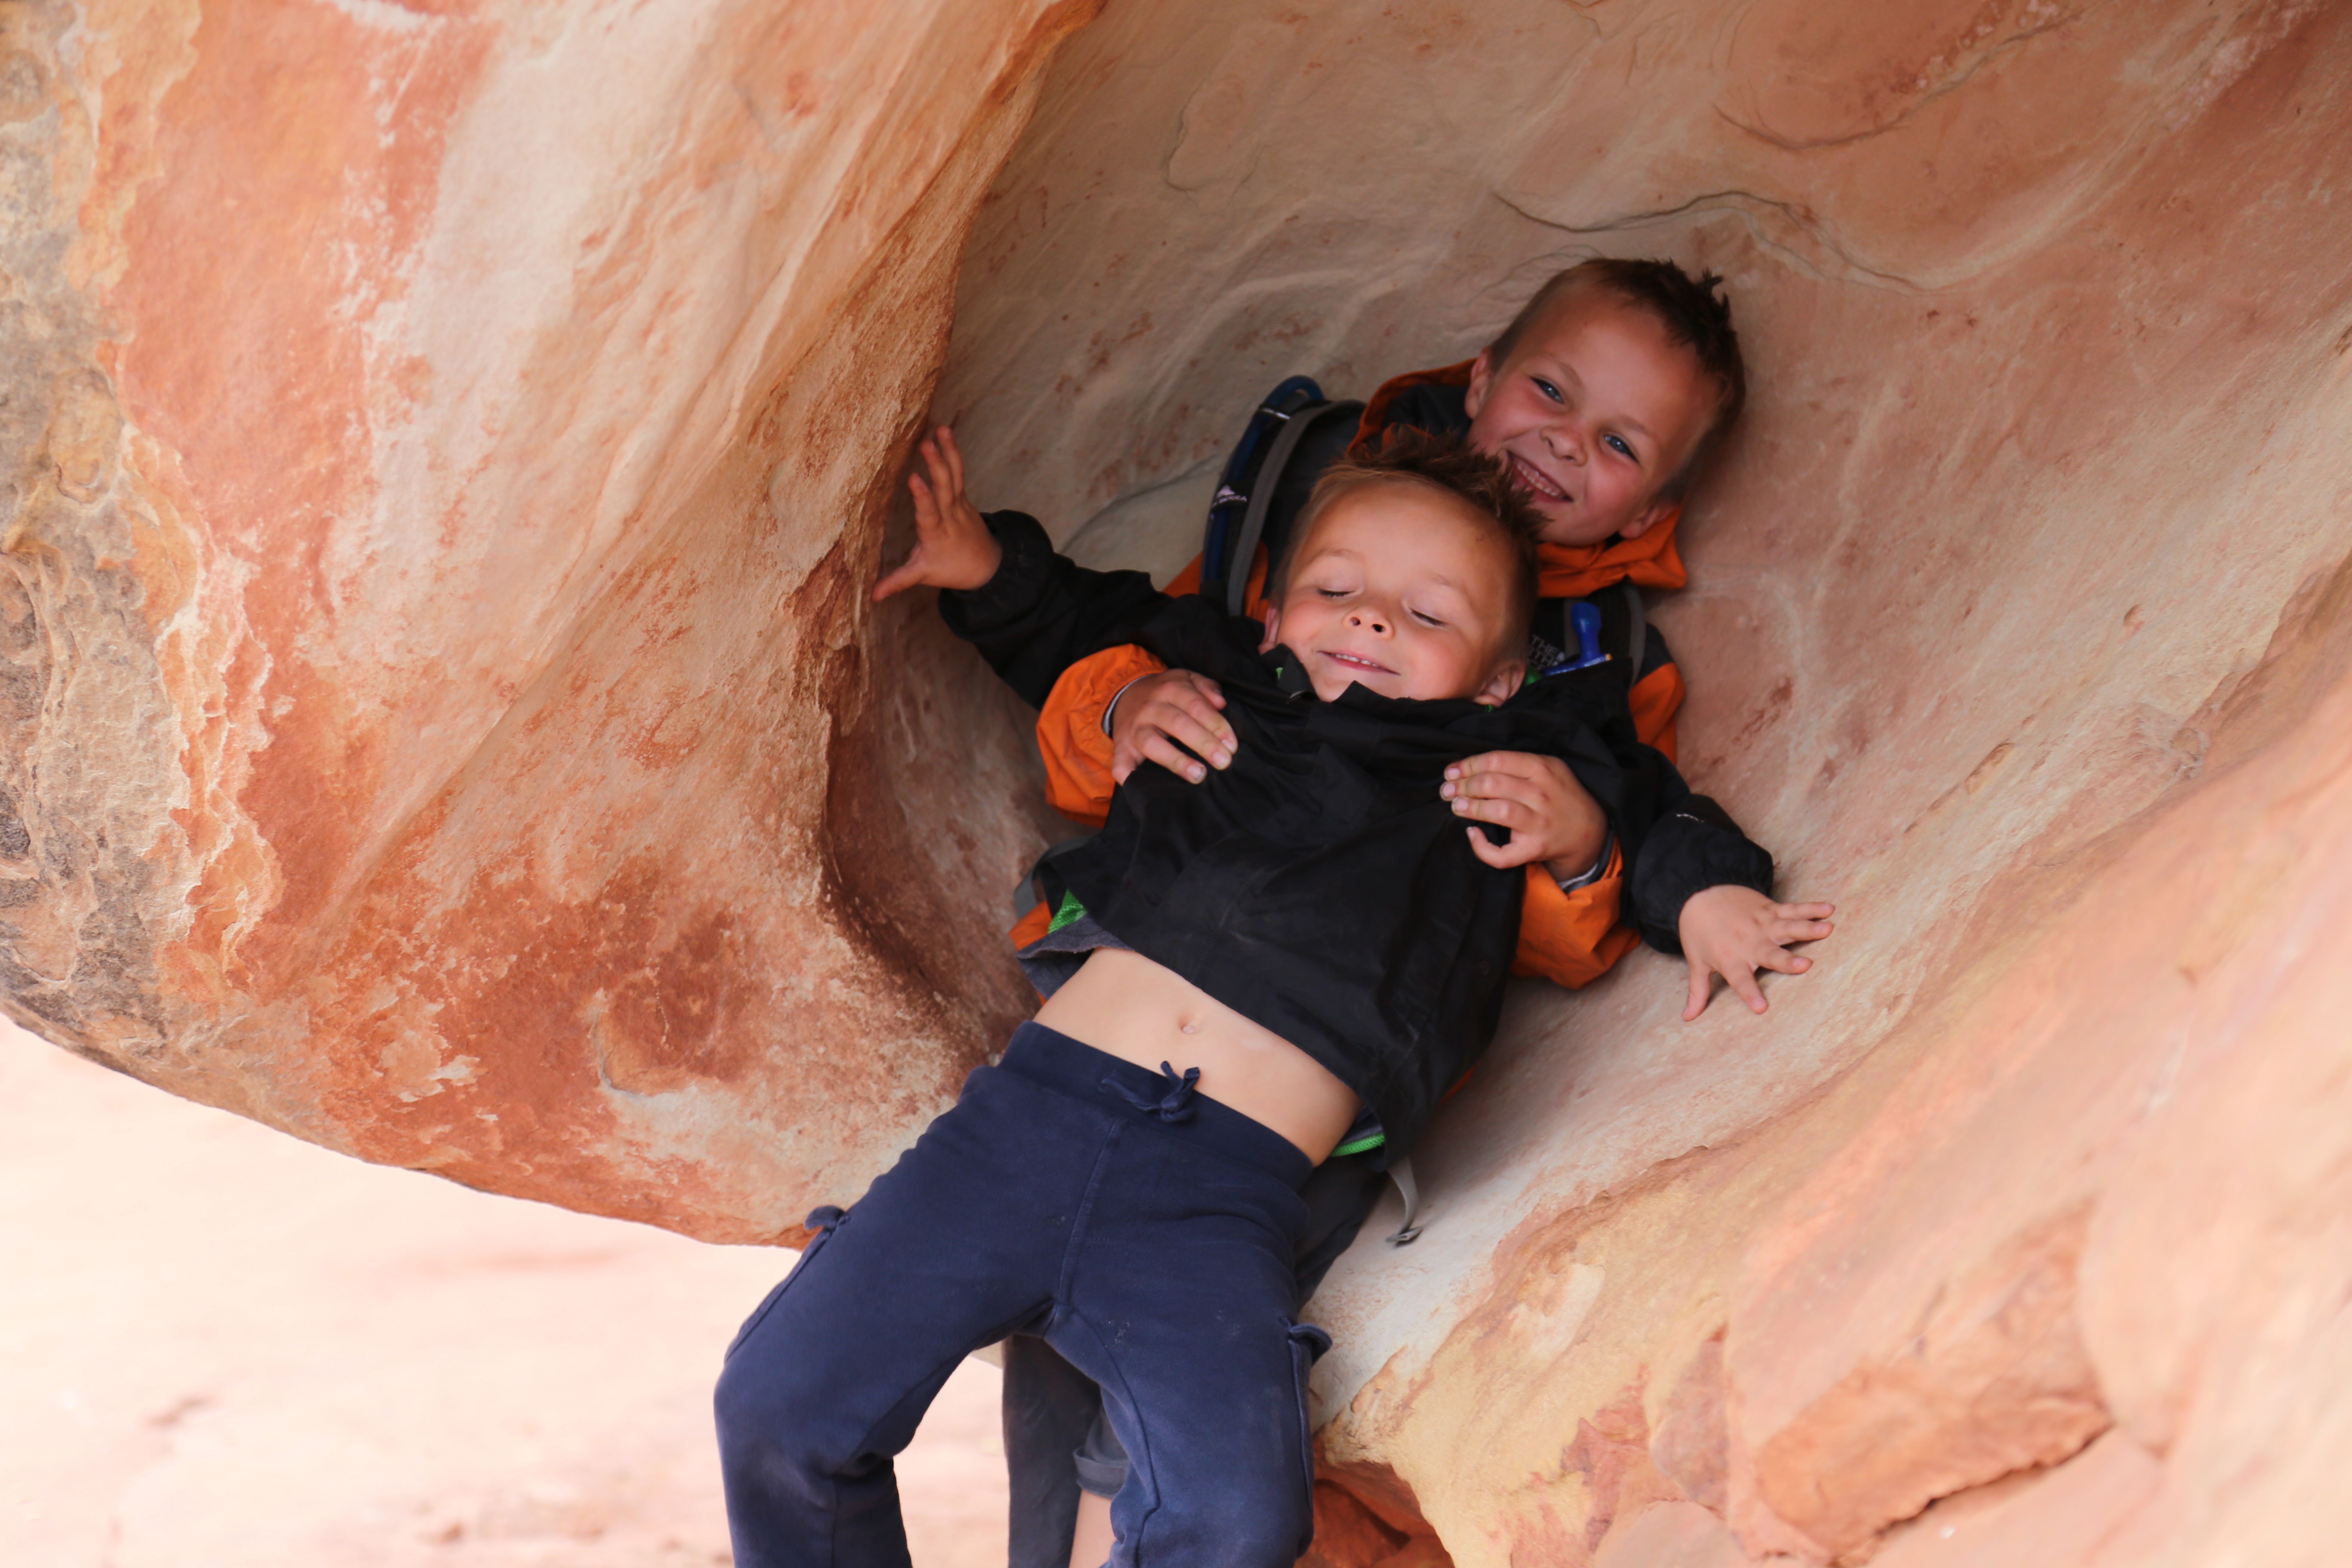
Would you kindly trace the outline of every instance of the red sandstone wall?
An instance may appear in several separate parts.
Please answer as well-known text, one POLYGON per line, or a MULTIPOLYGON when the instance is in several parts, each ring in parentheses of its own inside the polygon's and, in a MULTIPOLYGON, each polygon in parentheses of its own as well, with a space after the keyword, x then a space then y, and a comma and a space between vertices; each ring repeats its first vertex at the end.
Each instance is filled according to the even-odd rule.
POLYGON ((1473 350, 1549 268, 1590 251, 1671 254, 1729 277, 1758 385, 1750 418, 1687 523, 1695 585, 1655 609, 1693 680, 1684 761, 1780 852, 1787 887, 1843 904, 1842 932, 1761 1022, 1718 1010, 1684 1027, 1671 964, 1644 956, 1586 994, 1518 993, 1503 1043, 1421 1159, 1433 1226, 1412 1249, 1359 1248, 1323 1290, 1327 1563, 1689 1565, 1871 1555, 1887 1565, 2336 1563, 2352 1458, 2346 912, 2352 871, 2352 6, 2306 4, 1496 4, 1475 8, 1143 6, 1057 6, 54 2, 0 5, 6 531, 0 542, 0 986, 12 1015, 64 1045, 351 1152, 716 1237, 782 1236, 809 1204, 854 1193, 1020 1008, 993 931, 1014 869, 1043 834, 1017 714, 915 606, 865 607, 901 443, 929 405, 962 429, 983 495, 1025 505, 1112 552, 1181 554, 1192 486, 1263 386, 1297 369, 1347 390, 1473 350))
POLYGON ((973 206, 1026 114, 1039 65, 1081 12, 1059 6, 907 6, 883 29, 858 5, 237 3, 12 5, 8 456, 15 497, 1 580, 10 636, 5 984, 12 1015, 62 1044, 364 1157, 720 1237, 772 1237, 870 1173, 1022 1005, 992 940, 1006 889, 1033 839, 1030 776, 1008 706, 918 613, 866 609, 897 441, 920 419, 944 340, 955 259, 973 206))

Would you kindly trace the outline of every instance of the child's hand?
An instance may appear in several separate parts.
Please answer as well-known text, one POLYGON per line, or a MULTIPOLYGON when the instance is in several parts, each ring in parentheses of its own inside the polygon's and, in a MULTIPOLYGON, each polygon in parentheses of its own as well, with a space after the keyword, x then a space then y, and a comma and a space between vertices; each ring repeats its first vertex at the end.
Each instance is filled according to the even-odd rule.
POLYGON ((980 514, 965 495, 962 463, 950 431, 942 426, 920 444, 921 461, 929 477, 910 472, 908 482, 913 496, 919 542, 905 563, 880 580, 871 596, 877 603, 914 585, 929 585, 946 589, 974 589, 987 584, 1001 563, 1002 551, 980 514))
POLYGON ((1688 966, 1689 988, 1683 1020, 1696 1020, 1709 1004, 1713 974, 1720 973, 1756 1015, 1765 1013, 1768 1005, 1755 973, 1761 968, 1795 975, 1810 970, 1811 959, 1786 952, 1787 944, 1825 938, 1834 930, 1827 919, 1835 910, 1828 903, 1779 904, 1764 894, 1740 885, 1718 885, 1694 895, 1684 904, 1677 928, 1688 966))
POLYGON ((1202 760, 1221 770, 1231 763, 1238 742, 1231 726, 1220 714, 1224 702, 1217 681, 1187 670, 1169 670, 1136 679, 1118 697, 1112 719, 1112 771, 1115 781, 1123 784, 1140 763, 1152 760, 1196 784, 1207 776, 1202 760))
POLYGON ((1556 879, 1571 879, 1588 871, 1602 852, 1608 831, 1605 815, 1563 762, 1547 755, 1498 752, 1476 755, 1447 767, 1440 797, 1452 801, 1458 816, 1510 828, 1510 842, 1498 847, 1475 827, 1467 829, 1475 854, 1486 865, 1506 869, 1542 859, 1556 879))

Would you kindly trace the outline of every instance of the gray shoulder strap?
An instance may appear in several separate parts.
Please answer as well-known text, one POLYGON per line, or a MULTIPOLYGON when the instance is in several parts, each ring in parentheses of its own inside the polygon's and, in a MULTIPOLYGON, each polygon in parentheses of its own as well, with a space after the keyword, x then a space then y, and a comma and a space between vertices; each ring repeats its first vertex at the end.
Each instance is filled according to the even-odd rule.
POLYGON ((1384 1239, 1390 1246, 1407 1245, 1418 1237, 1422 1227, 1415 1223, 1418 1205, 1417 1185, 1408 1158, 1399 1158, 1388 1166, 1386 1173, 1397 1187, 1403 1203, 1403 1214, 1399 1228, 1384 1239))
POLYGON ((1240 534, 1228 559, 1224 598, 1228 615, 1244 615, 1248 580, 1281 477, 1292 455, 1318 414, 1329 404, 1311 404, 1288 415, 1254 480, 1240 534))
POLYGON ((1629 581, 1621 584, 1627 603, 1629 616, 1627 643, 1629 676, 1629 687, 1641 679, 1646 653, 1647 631, 1645 606, 1641 589, 1629 581))

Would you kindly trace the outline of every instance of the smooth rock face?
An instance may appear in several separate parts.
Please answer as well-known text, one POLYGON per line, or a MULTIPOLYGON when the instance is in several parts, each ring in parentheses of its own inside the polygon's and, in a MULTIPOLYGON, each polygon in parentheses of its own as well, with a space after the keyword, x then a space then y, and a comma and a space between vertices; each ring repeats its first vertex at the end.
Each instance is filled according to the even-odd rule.
POLYGON ((7 185, 0 474, 15 487, 0 578, 0 977, 14 1017, 141 1077, 366 1157, 723 1238, 787 1236, 808 1205, 851 1197, 1019 1016, 1024 994, 1002 950, 1004 890, 1045 835, 1024 719, 919 605, 865 605, 907 437, 929 408, 963 434, 982 504, 1021 504, 1096 550, 1161 569, 1184 556, 1185 496, 1268 384, 1303 370, 1340 393, 1473 353, 1548 272, 1584 254, 1664 254, 1727 277, 1751 365, 1751 412, 1685 523, 1694 586, 1653 606, 1691 679, 1682 762, 1780 855, 1785 891, 1841 903, 1841 931, 1758 1020, 1724 1003, 1684 1026, 1677 965, 1643 954, 1581 995, 1522 988, 1497 1047, 1418 1157, 1430 1228, 1411 1248, 1358 1247, 1310 1309, 1339 1339, 1319 1368, 1328 1564, 1827 1562, 2110 1565, 2339 1562, 2352 1456, 2352 6, 2284 3, 1739 3, 1311 7, 966 5, 95 4, 0 6, 0 141, 7 185))
POLYGON ((919 419, 944 342, 957 249, 1072 9, 904 7, 881 29, 863 9, 717 3, 415 6, 262 2, 8 6, 10 82, 6 451, 15 500, 6 539, 5 980, 12 1016, 146 1079, 369 1158, 721 1237, 778 1237, 820 1198, 855 1191, 1022 1010, 1024 993, 995 951, 1001 910, 1041 816, 1012 707, 915 607, 866 608, 896 445, 919 419))

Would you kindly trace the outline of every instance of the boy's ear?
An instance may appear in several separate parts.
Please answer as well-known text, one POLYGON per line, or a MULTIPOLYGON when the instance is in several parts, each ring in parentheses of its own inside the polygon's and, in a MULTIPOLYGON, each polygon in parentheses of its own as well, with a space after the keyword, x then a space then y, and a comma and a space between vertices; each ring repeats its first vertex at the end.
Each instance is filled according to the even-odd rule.
POLYGON ((1465 400, 1465 414, 1473 420, 1476 418, 1490 389, 1494 368, 1491 345, 1480 351, 1474 362, 1465 400))
POLYGON ((1263 653, 1271 651, 1278 642, 1280 606, 1270 600, 1263 605, 1263 618, 1265 632, 1257 651, 1263 653))
POLYGON ((1653 528, 1677 518, 1681 510, 1681 502, 1662 498, 1654 499, 1618 530, 1619 538, 1629 541, 1639 537, 1653 528))
POLYGON ((1498 706, 1518 691, 1525 683, 1527 668, 1524 659, 1513 658, 1505 661, 1496 667, 1486 682, 1474 696, 1473 700, 1485 706, 1498 706))

